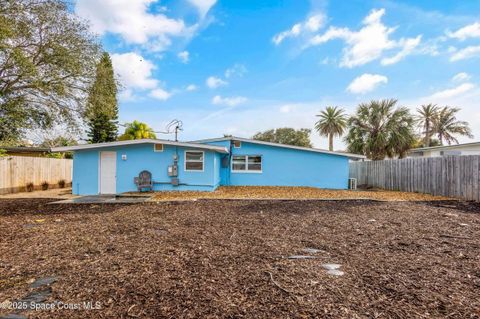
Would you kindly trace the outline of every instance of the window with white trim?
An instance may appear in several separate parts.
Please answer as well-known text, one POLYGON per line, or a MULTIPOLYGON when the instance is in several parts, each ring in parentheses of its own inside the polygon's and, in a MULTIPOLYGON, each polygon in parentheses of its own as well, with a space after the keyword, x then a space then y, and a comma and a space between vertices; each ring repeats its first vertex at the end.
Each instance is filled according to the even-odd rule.
POLYGON ((241 141, 240 141, 234 140, 236 141, 233 141, 234 148, 241 148, 241 141))
POLYGON ((261 172, 262 170, 262 157, 258 155, 234 155, 232 158, 232 171, 237 172, 261 172))
POLYGON ((163 152, 163 144, 154 144, 154 152, 163 152))
POLYGON ((185 171, 203 171, 204 167, 204 152, 200 151, 185 151, 185 171))

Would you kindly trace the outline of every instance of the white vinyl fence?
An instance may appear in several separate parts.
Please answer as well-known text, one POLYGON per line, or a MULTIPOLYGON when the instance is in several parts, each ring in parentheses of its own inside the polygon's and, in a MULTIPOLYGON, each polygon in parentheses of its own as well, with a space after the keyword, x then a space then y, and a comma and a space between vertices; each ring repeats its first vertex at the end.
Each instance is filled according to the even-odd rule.
POLYGON ((48 182, 51 187, 57 187, 59 180, 64 180, 68 186, 72 181, 72 169, 73 161, 70 159, 62 159, 35 157, 12 156, 10 157, 0 157, 0 194, 12 193, 24 191, 27 183, 33 183, 37 190, 43 182, 48 182))
POLYGON ((469 200, 480 201, 479 172, 480 166, 480 156, 476 155, 470 156, 450 156, 426 158, 415 158, 379 161, 350 162, 350 178, 356 178, 358 186, 368 186, 391 190, 425 193, 469 200))

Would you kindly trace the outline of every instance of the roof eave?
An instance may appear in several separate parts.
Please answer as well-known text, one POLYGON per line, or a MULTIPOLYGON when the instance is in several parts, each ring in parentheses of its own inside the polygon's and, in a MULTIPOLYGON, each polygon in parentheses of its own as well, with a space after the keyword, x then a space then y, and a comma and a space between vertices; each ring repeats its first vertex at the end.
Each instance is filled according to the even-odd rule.
POLYGON ((203 144, 189 143, 170 141, 166 140, 148 139, 140 139, 138 140, 119 141, 104 143, 87 144, 72 146, 61 147, 51 148, 52 152, 64 152, 85 150, 101 148, 121 146, 143 144, 162 144, 175 146, 188 147, 202 149, 210 150, 222 153, 228 154, 228 150, 224 147, 214 146, 208 146, 203 144))
POLYGON ((259 144, 271 146, 276 147, 281 147, 301 150, 314 152, 327 154, 347 157, 351 159, 366 159, 366 156, 356 154, 348 153, 344 153, 325 150, 305 147, 276 143, 260 141, 244 138, 232 136, 232 137, 215 138, 199 140, 192 141, 192 143, 201 143, 212 142, 232 140, 237 140, 243 142, 259 144))

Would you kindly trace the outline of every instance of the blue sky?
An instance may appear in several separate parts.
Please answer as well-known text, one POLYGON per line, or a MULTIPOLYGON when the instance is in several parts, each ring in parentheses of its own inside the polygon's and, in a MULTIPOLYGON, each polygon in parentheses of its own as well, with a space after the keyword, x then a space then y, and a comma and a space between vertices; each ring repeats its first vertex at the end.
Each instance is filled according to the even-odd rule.
MULTIPOLYGON (((179 138, 186 140, 221 136, 226 133, 248 138, 256 132, 278 127, 313 128, 318 112, 327 105, 339 105, 351 114, 359 103, 382 98, 399 99, 399 104, 414 109, 423 103, 435 103, 462 107, 459 118, 470 121, 475 137, 480 137, 480 1, 308 1, 296 0, 276 1, 232 0, 226 1, 200 0, 157 1, 153 0, 76 0, 74 11, 91 22, 93 32, 98 34, 106 50, 111 54, 116 74, 122 84, 120 99, 120 123, 136 119, 147 123, 160 132, 171 119, 181 119, 185 127, 179 138)), ((327 147, 326 139, 313 132, 311 138, 316 147, 327 147)), ((335 148, 342 149, 344 144, 338 139, 335 148)), ((158 138, 173 138, 170 134, 158 138)))

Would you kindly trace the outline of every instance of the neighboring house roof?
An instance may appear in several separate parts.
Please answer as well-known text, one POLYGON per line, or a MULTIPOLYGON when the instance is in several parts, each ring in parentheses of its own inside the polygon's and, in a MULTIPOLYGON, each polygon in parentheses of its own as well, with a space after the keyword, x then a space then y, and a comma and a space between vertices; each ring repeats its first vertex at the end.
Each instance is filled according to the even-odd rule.
POLYGON ((216 138, 191 141, 191 143, 207 143, 212 142, 232 140, 251 143, 271 146, 275 147, 279 147, 292 149, 299 150, 315 152, 328 154, 342 156, 354 159, 365 159, 366 157, 362 155, 355 154, 343 152, 337 152, 314 148, 296 146, 277 143, 267 142, 256 140, 244 138, 236 137, 225 137, 221 138, 216 138))
POLYGON ((7 152, 18 153, 48 153, 50 152, 50 148, 36 147, 14 147, 0 146, 0 149, 6 150, 7 152))
POLYGON ((476 146, 480 146, 480 142, 474 142, 470 143, 467 143, 450 145, 440 146, 427 147, 411 149, 410 152, 411 153, 428 151, 435 150, 443 150, 454 149, 458 148, 476 146))
POLYGON ((172 141, 168 140, 154 139, 139 139, 135 140, 118 141, 103 143, 85 144, 73 146, 59 147, 52 148, 52 152, 59 152, 74 151, 92 149, 109 147, 130 145, 143 144, 160 144, 192 148, 209 150, 221 153, 228 153, 228 151, 225 147, 208 145, 191 143, 179 142, 172 141))

